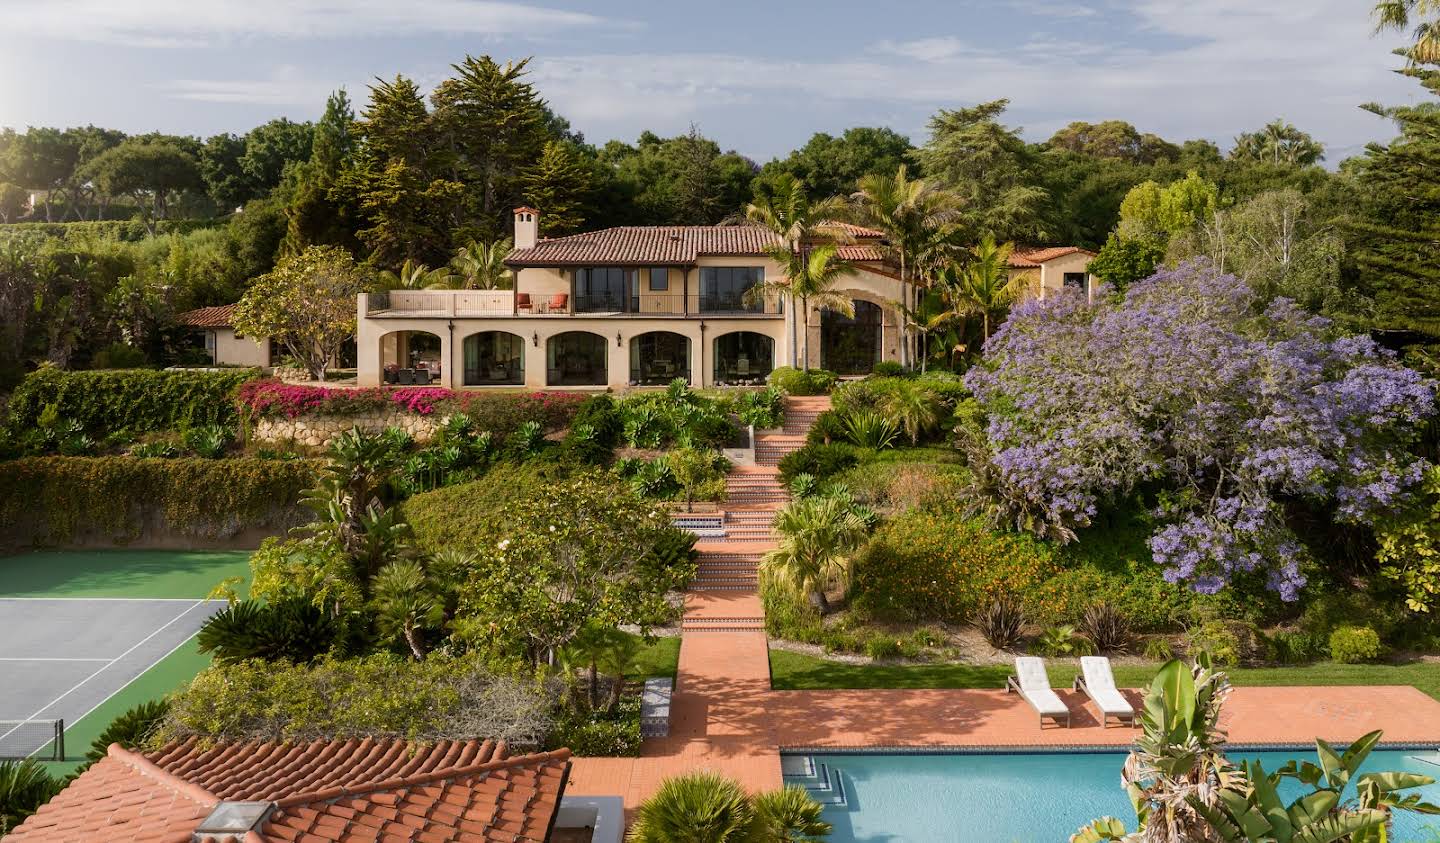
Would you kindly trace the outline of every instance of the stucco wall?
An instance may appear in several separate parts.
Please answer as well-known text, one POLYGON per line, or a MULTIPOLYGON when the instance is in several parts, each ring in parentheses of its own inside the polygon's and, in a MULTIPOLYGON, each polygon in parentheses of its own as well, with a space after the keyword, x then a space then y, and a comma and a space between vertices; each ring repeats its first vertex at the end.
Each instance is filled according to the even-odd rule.
MULTIPOLYGON (((607 363, 607 377, 605 386, 573 388, 625 388, 630 382, 630 340, 645 333, 659 331, 677 333, 690 339, 690 368, 692 385, 713 385, 713 343, 716 338, 734 331, 750 331, 770 337, 774 343, 776 367, 788 361, 786 320, 778 317, 659 317, 653 318, 608 316, 524 315, 508 317, 475 318, 415 317, 362 317, 359 321, 357 339, 359 385, 374 386, 381 382, 382 347, 395 342, 395 331, 427 331, 441 337, 442 378, 437 385, 456 389, 469 388, 463 383, 464 337, 488 331, 503 331, 518 336, 522 340, 525 389, 571 388, 547 384, 547 347, 550 339, 566 332, 581 331, 603 337, 607 363)), ((481 389, 500 387, 476 386, 481 389)))
POLYGON ((268 338, 255 339, 248 337, 239 337, 232 328, 216 328, 211 330, 214 335, 214 363, 246 366, 269 367, 271 363, 268 338))

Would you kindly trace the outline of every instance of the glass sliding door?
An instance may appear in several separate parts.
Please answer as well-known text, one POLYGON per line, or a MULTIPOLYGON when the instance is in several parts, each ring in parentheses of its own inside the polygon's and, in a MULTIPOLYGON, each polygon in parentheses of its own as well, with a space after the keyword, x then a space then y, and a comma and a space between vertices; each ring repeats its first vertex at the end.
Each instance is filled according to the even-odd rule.
POLYGON ((470 335, 463 340, 464 373, 463 384, 467 386, 488 385, 524 385, 524 342, 521 337, 507 332, 491 331, 470 335))
POLYGON ((716 385, 748 385, 763 384, 773 368, 774 340, 762 334, 741 331, 726 334, 716 338, 713 343, 713 380, 716 385))
POLYGON ((762 313, 767 312, 764 300, 748 301, 745 292, 764 282, 764 269, 760 267, 701 267, 700 272, 700 312, 733 312, 762 313))
POLYGON ((630 342, 630 353, 631 383, 637 385, 666 385, 678 377, 690 383, 690 353, 689 338, 672 332, 651 332, 633 338, 630 342))
POLYGON ((630 292, 635 289, 636 270, 616 267, 590 267, 576 270, 574 281, 575 313, 625 312, 630 299, 630 292))
POLYGON ((547 386, 604 386, 608 383, 607 360, 607 340, 600 335, 581 331, 559 333, 547 342, 547 386))

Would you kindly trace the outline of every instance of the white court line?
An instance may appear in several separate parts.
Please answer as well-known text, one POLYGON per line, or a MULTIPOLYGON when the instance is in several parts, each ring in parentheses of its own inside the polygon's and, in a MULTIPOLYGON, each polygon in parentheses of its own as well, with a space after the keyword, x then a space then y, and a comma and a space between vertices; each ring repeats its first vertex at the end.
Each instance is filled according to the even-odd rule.
POLYGON ((99 658, 59 658, 37 657, 0 657, 0 662, 108 662, 114 660, 101 657, 99 658))
POLYGON ((44 597, 8 596, 0 595, 0 602, 9 601, 73 601, 94 602, 98 601, 115 602, 153 602, 157 603, 174 602, 190 602, 195 598, 138 598, 116 597, 44 597))
MULTIPOLYGON (((179 642, 172 648, 130 679, 113 693, 97 703, 89 710, 74 719, 71 723, 78 723, 112 698, 118 695, 132 684, 197 636, 198 632, 179 642)), ((212 601, 206 599, 207 603, 212 601)))
MULTIPOLYGON (((33 720, 39 715, 84 685, 118 661, 156 636, 182 618, 195 608, 205 604, 207 600, 201 599, 144 638, 119 656, 107 663, 54 699, 23 720, 33 720)), ((0 742, 12 734, 20 727, 18 724, 0 736, 0 742)))

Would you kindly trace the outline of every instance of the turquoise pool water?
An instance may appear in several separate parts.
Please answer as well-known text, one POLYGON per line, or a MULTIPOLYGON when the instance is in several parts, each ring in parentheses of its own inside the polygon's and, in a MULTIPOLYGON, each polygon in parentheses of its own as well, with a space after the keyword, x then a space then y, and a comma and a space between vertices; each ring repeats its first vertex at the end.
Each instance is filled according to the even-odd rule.
MULTIPOLYGON (((785 757, 786 781, 808 786, 825 807, 825 819, 834 826, 831 843, 920 843, 953 841, 996 843, 1061 843, 1088 821, 1109 814, 1133 823, 1133 812, 1119 784, 1124 753, 1097 753, 933 754, 795 754, 785 757)), ((1414 757, 1435 752, 1385 750, 1372 753, 1364 770, 1406 770, 1440 778, 1440 767, 1414 757)), ((1440 817, 1399 815, 1393 840, 1407 843, 1440 841, 1440 817)), ((1232 752, 1232 758, 1260 758, 1269 770, 1292 758, 1314 761, 1313 750, 1257 753, 1232 752)), ((1440 784, 1423 789, 1428 800, 1440 804, 1440 784)))

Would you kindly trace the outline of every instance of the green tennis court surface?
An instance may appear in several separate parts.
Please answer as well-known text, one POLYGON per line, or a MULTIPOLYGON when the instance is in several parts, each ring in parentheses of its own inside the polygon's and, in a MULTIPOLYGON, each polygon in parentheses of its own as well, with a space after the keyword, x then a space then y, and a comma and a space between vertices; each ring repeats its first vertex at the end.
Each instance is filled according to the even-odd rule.
POLYGON ((202 602, 212 589, 226 579, 248 575, 248 552, 121 551, 49 551, 0 558, 0 629, 22 630, 0 649, 0 662, 10 667, 8 680, 0 686, 0 719, 64 717, 66 761, 51 763, 52 772, 69 772, 115 716, 144 701, 160 697, 180 687, 209 664, 210 658, 195 651, 192 635, 204 618, 222 604, 202 602))

